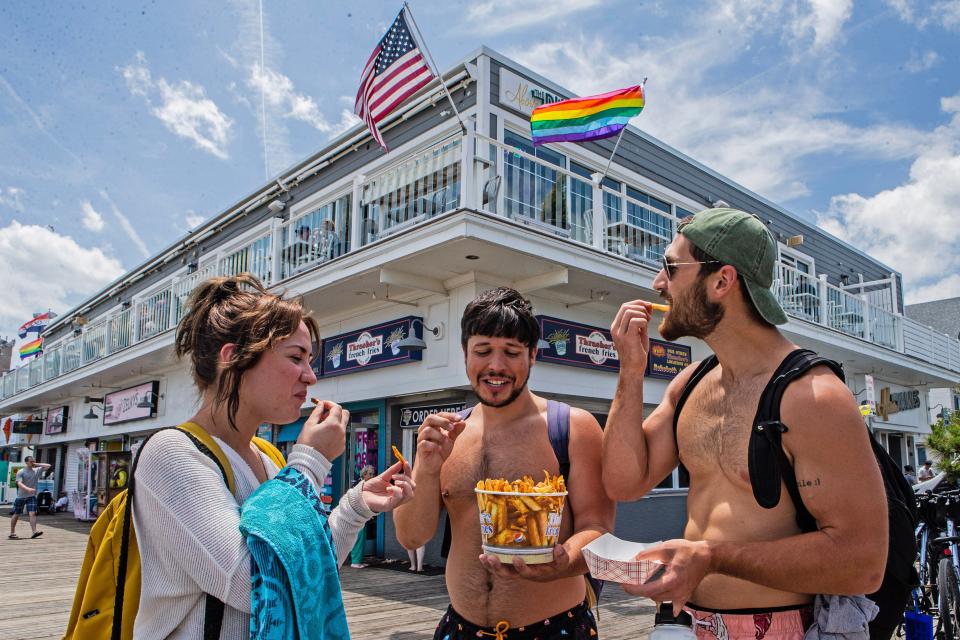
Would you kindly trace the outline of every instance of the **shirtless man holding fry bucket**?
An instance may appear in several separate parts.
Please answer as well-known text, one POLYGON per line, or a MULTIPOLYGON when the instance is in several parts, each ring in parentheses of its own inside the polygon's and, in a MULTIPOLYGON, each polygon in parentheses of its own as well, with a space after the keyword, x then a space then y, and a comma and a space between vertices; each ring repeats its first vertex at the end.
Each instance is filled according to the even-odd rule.
POLYGON ((393 513, 399 542, 406 548, 417 548, 433 537, 439 523, 441 505, 446 507, 451 525, 451 545, 446 567, 446 583, 451 602, 435 633, 436 640, 490 638, 516 640, 528 638, 576 640, 596 637, 596 624, 586 602, 585 562, 580 549, 613 527, 614 508, 601 483, 601 428, 590 413, 573 407, 569 413, 569 472, 562 485, 557 477, 561 469, 548 435, 548 401, 531 393, 527 385, 541 333, 529 302, 513 289, 501 288, 484 292, 466 307, 461 323, 466 372, 480 403, 466 415, 445 413, 428 416, 419 429, 413 477, 418 487, 416 498, 393 513), (508 562, 484 553, 482 545, 529 541, 532 535, 535 542, 558 542, 538 564, 527 564, 517 555, 508 562), (522 499, 507 494, 515 490, 531 494, 522 499), (479 518, 478 496, 487 516, 479 518), (562 503, 562 516, 554 515, 562 503), (511 535, 502 535, 509 524, 511 535))

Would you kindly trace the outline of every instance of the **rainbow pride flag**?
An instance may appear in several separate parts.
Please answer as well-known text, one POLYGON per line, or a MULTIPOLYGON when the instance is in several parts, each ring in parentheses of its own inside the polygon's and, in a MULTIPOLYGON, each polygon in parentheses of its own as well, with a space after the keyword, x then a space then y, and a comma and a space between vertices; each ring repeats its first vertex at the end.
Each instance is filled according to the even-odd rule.
POLYGON ((19 350, 20 359, 22 360, 32 356, 38 355, 42 352, 43 338, 39 338, 35 340, 22 345, 19 350))
POLYGON ((531 124, 532 140, 535 145, 552 142, 593 140, 616 135, 625 127, 630 119, 640 113, 644 106, 644 93, 642 84, 599 95, 580 98, 575 98, 538 107, 531 114, 531 124))

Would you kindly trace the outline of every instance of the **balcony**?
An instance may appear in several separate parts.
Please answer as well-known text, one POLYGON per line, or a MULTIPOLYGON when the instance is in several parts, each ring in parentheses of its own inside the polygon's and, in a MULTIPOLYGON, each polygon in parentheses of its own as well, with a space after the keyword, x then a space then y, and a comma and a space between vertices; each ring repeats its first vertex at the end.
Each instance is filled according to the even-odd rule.
MULTIPOLYGON (((198 284, 209 277, 251 272, 270 287, 427 224, 435 218, 465 209, 502 219, 657 271, 665 248, 675 236, 678 220, 690 213, 678 205, 644 194, 640 188, 606 179, 600 184, 600 168, 556 161, 560 154, 537 156, 527 150, 476 134, 449 136, 397 157, 369 176, 356 176, 352 184, 308 210, 296 212, 289 220, 270 218, 236 242, 204 255, 180 272, 83 326, 73 335, 46 345, 43 354, 0 378, 0 401, 173 330, 181 319, 188 296, 198 284)), ((780 263, 772 289, 791 318, 843 334, 960 373, 960 342, 895 313, 893 282, 884 281, 843 287, 780 263)))

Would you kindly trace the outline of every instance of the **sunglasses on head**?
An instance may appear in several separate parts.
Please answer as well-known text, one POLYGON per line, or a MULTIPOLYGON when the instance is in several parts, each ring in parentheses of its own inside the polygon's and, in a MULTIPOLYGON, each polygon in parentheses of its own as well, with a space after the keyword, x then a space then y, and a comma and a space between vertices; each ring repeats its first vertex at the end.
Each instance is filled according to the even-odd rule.
POLYGON ((717 260, 716 260, 685 262, 669 262, 668 257, 664 254, 661 258, 661 262, 662 268, 669 281, 673 277, 676 267, 684 265, 701 264, 706 264, 721 263, 717 260))

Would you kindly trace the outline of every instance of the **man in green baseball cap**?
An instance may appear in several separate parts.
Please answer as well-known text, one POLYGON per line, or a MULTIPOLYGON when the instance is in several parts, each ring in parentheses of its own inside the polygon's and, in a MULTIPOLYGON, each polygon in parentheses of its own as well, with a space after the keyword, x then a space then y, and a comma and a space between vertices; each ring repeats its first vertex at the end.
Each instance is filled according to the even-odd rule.
MULTIPOLYGON (((687 610, 698 622, 697 637, 802 639, 813 619, 813 594, 859 594, 876 592, 883 577, 887 550, 886 495, 867 432, 851 392, 831 368, 787 339, 777 328, 788 320, 771 289, 778 256, 777 242, 761 220, 750 213, 728 208, 707 209, 682 222, 652 285, 671 305, 657 329, 664 339, 701 338, 716 354, 686 368, 670 382, 657 409, 644 416, 644 378, 648 357, 652 303, 638 299, 622 305, 610 329, 620 360, 619 381, 603 436, 603 484, 610 498, 631 502, 650 492, 681 463, 689 473, 688 516, 683 537, 639 554, 636 559, 657 560, 667 565, 662 578, 625 590, 687 610), (762 396, 773 381, 783 381, 787 371, 796 371, 782 394, 776 415, 785 429, 768 438, 757 419, 762 396), (798 487, 799 500, 813 518, 800 518, 791 495, 780 490, 786 481, 798 487), (785 453, 796 480, 783 469, 778 448, 785 453)), ((891 636, 871 630, 870 638, 891 636)))

